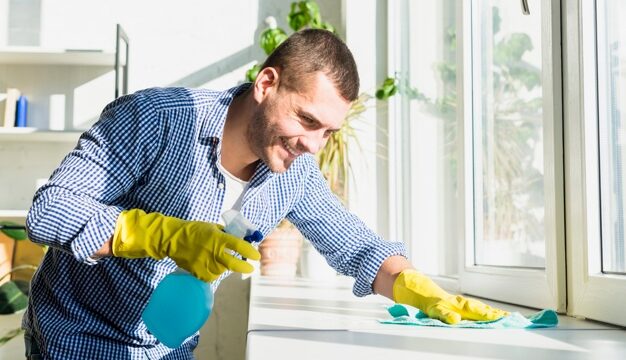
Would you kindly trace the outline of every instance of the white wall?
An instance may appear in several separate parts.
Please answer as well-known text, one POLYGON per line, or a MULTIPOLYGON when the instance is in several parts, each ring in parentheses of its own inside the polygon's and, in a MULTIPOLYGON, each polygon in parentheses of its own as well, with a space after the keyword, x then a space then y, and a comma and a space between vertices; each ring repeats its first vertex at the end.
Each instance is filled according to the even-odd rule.
MULTIPOLYGON (((243 79, 243 74, 252 61, 264 58, 258 44, 258 35, 265 26, 263 19, 269 15, 274 15, 286 30, 285 20, 291 1, 283 0, 243 0, 227 1, 188 0, 176 1, 164 0, 102 1, 63 0, 28 0, 33 6, 33 10, 40 9, 40 47, 90 49, 113 49, 115 44, 115 23, 121 23, 131 39, 131 66, 130 89, 135 90, 148 87, 170 85, 227 87, 243 79)), ((13 3, 24 0, 0 0, 0 12, 0 46, 20 45, 11 40, 8 28, 11 19, 18 16, 10 10, 13 3)), ((326 19, 335 24, 340 24, 340 5, 337 1, 326 0, 318 2, 326 19)))

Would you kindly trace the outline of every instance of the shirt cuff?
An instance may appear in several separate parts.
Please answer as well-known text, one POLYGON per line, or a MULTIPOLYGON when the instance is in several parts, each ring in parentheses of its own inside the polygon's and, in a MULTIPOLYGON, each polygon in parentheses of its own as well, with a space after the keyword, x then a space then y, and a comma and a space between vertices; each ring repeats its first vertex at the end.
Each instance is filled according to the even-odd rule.
POLYGON ((356 296, 361 297, 368 295, 373 294, 373 282, 383 262, 389 257, 398 255, 406 257, 406 249, 403 243, 399 242, 391 242, 383 241, 380 246, 375 247, 369 255, 368 253, 368 261, 362 266, 357 275, 353 288, 353 292, 356 296))
POLYGON ((114 232, 116 222, 119 215, 123 209, 115 206, 110 206, 96 213, 87 223, 83 231, 79 234, 77 238, 72 241, 71 246, 72 253, 77 260, 86 264, 91 265, 98 263, 99 261, 90 257, 103 246, 103 244, 111 238, 114 232))

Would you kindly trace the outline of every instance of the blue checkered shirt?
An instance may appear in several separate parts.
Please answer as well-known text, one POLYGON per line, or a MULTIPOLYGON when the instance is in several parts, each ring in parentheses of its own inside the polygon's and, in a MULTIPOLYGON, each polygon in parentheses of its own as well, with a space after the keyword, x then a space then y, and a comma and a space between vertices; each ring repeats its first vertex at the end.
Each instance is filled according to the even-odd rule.
MULTIPOLYGON (((226 114, 233 97, 245 90, 249 83, 221 92, 199 89, 171 88, 152 88, 119 98, 105 108, 98 122, 81 136, 75 149, 67 155, 46 184, 37 191, 26 222, 30 240, 51 246, 32 281, 30 302, 22 325, 33 336, 47 357, 57 359, 190 359, 199 339, 197 335, 190 337, 179 349, 169 349, 148 332, 140 316, 156 284, 176 267, 172 260, 105 258, 96 261, 90 257, 112 236, 116 219, 123 209, 138 208, 184 219, 219 222, 224 194, 224 178, 216 166, 226 114)), ((372 293, 372 283, 382 262, 391 255, 406 255, 402 243, 384 241, 354 215, 346 210, 331 192, 312 155, 301 155, 284 174, 272 173, 264 163, 259 164, 244 194, 241 211, 266 237, 284 217, 291 221, 339 273, 355 278, 354 292, 358 297, 372 293)))

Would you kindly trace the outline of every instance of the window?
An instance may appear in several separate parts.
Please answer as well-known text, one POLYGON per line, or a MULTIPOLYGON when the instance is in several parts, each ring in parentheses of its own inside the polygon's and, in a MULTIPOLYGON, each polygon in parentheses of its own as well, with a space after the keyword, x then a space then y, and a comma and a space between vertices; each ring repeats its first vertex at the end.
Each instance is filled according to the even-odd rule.
POLYGON ((478 1, 472 19, 475 31, 473 37, 473 124, 474 224, 474 264, 479 265, 536 268, 541 269, 545 268, 544 195, 542 89, 541 22, 541 10, 536 3, 530 16, 523 16, 518 5, 506 0, 478 1))
POLYGON ((565 310, 565 274, 564 263, 562 161, 558 155, 561 149, 560 49, 549 45, 559 42, 559 3, 529 0, 530 15, 523 15, 519 2, 495 0, 476 0, 463 5, 463 53, 464 151, 465 258, 462 265, 460 287, 463 292, 528 306, 565 310))
POLYGON ((597 2, 597 46, 599 138, 602 223, 602 238, 601 243, 602 273, 626 274, 626 250, 624 244, 624 231, 626 223, 626 183, 626 167, 623 163, 626 159, 626 89, 626 25, 623 20, 626 15, 626 7, 623 1, 607 0, 597 2))
POLYGON ((412 263, 430 275, 456 276, 454 284, 459 292, 537 308, 552 308, 564 313, 626 326, 623 300, 626 296, 626 42, 626 2, 619 0, 528 1, 530 14, 525 16, 518 1, 497 0, 443 1, 390 1, 390 63, 400 81, 400 98, 395 100, 390 129, 391 160, 393 172, 398 228, 409 242, 412 263))
POLYGON ((400 143, 396 158, 396 196, 400 211, 398 226, 406 239, 411 239, 411 261, 429 275, 457 276, 460 290, 469 294, 531 306, 565 309, 563 216, 562 181, 562 163, 555 151, 561 148, 561 117, 559 92, 552 91, 554 85, 560 89, 560 49, 550 50, 547 45, 559 36, 558 6, 537 0, 530 2, 531 15, 522 15, 520 3, 503 0, 445 1, 424 1, 393 2, 389 22, 392 30, 389 38, 396 55, 392 64, 400 81, 401 96, 395 113, 402 125, 390 133, 390 144, 400 143))
POLYGON ((567 12, 566 29, 568 34, 582 34, 582 38, 566 39, 571 44, 566 55, 569 64, 564 75, 565 100, 573 105, 566 114, 568 127, 565 135, 570 140, 565 148, 566 164, 569 168, 566 189, 568 209, 567 225, 568 265, 571 281, 568 294, 568 313, 626 326, 626 316, 623 312, 623 300, 626 295, 626 277, 624 243, 624 169, 622 163, 624 153, 623 138, 626 133, 622 125, 624 119, 624 89, 626 85, 626 51, 626 35, 622 18, 626 13, 626 2, 611 0, 582 1, 579 7, 567 12))

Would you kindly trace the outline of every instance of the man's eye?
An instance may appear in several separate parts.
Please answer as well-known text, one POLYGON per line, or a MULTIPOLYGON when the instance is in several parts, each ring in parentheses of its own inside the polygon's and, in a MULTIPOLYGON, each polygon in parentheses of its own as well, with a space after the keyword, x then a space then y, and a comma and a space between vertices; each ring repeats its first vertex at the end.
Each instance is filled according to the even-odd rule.
POLYGON ((302 118, 305 123, 310 124, 314 124, 315 122, 315 121, 308 117, 304 116, 302 118))
POLYGON ((333 135, 336 131, 337 130, 326 130, 324 134, 324 137, 327 138, 333 135))

